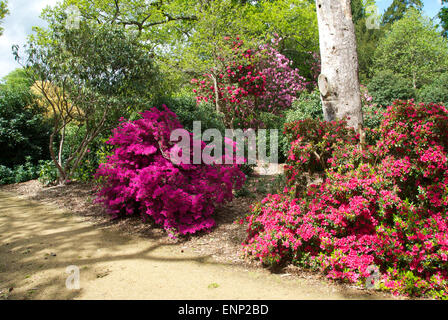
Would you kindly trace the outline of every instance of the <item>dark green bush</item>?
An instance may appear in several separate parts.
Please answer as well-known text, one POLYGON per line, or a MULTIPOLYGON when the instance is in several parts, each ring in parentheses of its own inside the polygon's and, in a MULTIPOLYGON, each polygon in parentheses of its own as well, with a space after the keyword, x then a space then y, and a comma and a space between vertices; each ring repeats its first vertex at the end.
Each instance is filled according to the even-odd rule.
POLYGON ((40 159, 49 159, 49 155, 48 144, 50 132, 50 123, 43 117, 43 111, 37 104, 34 97, 27 88, 21 87, 10 88, 5 86, 0 86, 0 93, 0 164, 10 168, 26 163, 26 157, 30 157, 30 163, 37 164, 40 159))
POLYGON ((369 92, 373 98, 373 102, 381 106, 388 106, 392 104, 396 99, 402 100, 415 99, 415 92, 411 83, 403 78, 397 75, 390 71, 381 71, 374 75, 367 86, 369 92))
POLYGON ((16 183, 19 183, 35 179, 39 176, 40 166, 32 163, 31 161, 31 157, 27 157, 24 164, 18 165, 13 168, 12 169, 2 165, 0 165, 0 185, 16 183))
POLYGON ((291 109, 287 110, 285 114, 285 122, 287 123, 306 119, 308 118, 318 120, 323 120, 323 116, 321 99, 320 94, 317 88, 311 92, 302 92, 299 98, 293 101, 291 109))
POLYGON ((225 128, 220 115, 215 110, 213 105, 209 103, 202 103, 198 105, 194 97, 184 96, 180 97, 167 97, 158 99, 158 100, 154 106, 159 107, 163 104, 167 106, 178 116, 179 120, 186 130, 193 131, 193 121, 201 121, 201 127, 202 131, 212 128, 215 128, 223 132, 225 128))
POLYGON ((429 103, 433 102, 436 103, 448 104, 448 73, 444 73, 439 77, 432 83, 423 87, 423 88, 419 90, 418 95, 418 99, 420 102, 429 103))

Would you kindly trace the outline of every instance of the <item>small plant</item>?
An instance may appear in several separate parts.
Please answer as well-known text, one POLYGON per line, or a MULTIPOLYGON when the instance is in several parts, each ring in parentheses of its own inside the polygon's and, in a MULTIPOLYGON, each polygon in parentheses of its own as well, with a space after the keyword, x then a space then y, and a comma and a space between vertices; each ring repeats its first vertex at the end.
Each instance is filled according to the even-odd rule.
POLYGON ((58 177, 58 172, 52 160, 47 160, 45 161, 41 160, 40 163, 39 177, 38 179, 43 185, 47 186, 57 181, 58 177))

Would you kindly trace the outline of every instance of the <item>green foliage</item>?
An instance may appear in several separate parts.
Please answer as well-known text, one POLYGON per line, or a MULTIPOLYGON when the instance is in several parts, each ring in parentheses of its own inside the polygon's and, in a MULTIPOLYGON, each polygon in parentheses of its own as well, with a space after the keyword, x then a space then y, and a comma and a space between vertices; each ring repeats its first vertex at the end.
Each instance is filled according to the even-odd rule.
POLYGON ((448 73, 444 73, 439 77, 435 79, 433 83, 425 86, 418 91, 418 100, 422 102, 428 103, 433 102, 437 103, 448 104, 448 73))
POLYGON ((353 22, 355 27, 355 31, 357 42, 357 48, 359 68, 359 76, 362 83, 371 78, 372 74, 371 66, 373 62, 374 53, 379 41, 383 35, 383 29, 367 28, 368 23, 372 22, 373 23, 378 22, 379 17, 379 13, 374 11, 373 9, 378 10, 374 0, 353 0, 351 3, 353 22))
MULTIPOLYGON (((308 119, 323 120, 322 104, 320 95, 319 91, 316 87, 312 92, 302 92, 298 99, 294 100, 291 108, 285 112, 284 121, 283 125, 286 123, 290 123, 302 120, 308 119)), ((279 140, 279 150, 281 151, 282 159, 286 159, 290 148, 290 142, 286 135, 282 135, 279 140)))
POLYGON ((320 94, 317 88, 310 92, 302 92, 299 98, 293 101, 291 109, 287 110, 285 114, 285 122, 290 122, 307 119, 307 118, 323 120, 323 115, 321 99, 320 94))
POLYGON ((373 78, 372 78, 367 86, 369 92, 373 98, 373 102, 381 106, 387 106, 392 105, 393 101, 397 99, 405 100, 415 98, 415 92, 410 81, 393 72, 393 71, 388 70, 377 72, 373 78))
POLYGON ((0 165, 0 185, 9 184, 14 183, 14 171, 6 166, 0 165))
POLYGON ((37 178, 39 173, 39 166, 31 163, 31 158, 27 157, 25 164, 15 167, 14 170, 15 183, 18 183, 28 181, 37 178))
POLYGON ((319 51, 317 19, 314 1, 292 0, 281 0, 273 1, 265 0, 252 4, 250 1, 245 5, 246 9, 245 13, 242 17, 242 21, 244 22, 245 32, 250 39, 261 39, 265 41, 270 39, 276 35, 281 39, 280 44, 279 51, 293 62, 292 67, 299 69, 299 73, 308 80, 313 82, 315 74, 311 67, 314 61, 312 54, 319 51))
POLYGON ((2 165, 0 165, 0 185, 7 184, 15 183, 19 183, 27 181, 34 179, 38 177, 40 168, 39 165, 33 164, 31 161, 31 157, 27 157, 24 164, 18 165, 13 168, 12 169, 2 165))
POLYGON ((421 12, 423 8, 423 4, 421 0, 393 0, 392 4, 389 6, 383 16, 382 24, 384 25, 391 24, 403 18, 408 10, 411 8, 415 9, 420 12, 421 12))
MULTIPOLYGON (((100 163, 106 162, 106 157, 110 154, 111 146, 105 143, 110 136, 105 132, 105 133, 98 136, 94 139, 89 144, 82 162, 72 173, 71 179, 79 181, 91 181, 100 163)), ((67 160, 73 152, 73 148, 81 143, 82 137, 85 135, 86 129, 85 125, 83 126, 68 125, 66 131, 65 142, 62 155, 63 161, 67 160)), ((52 163, 53 167, 54 163, 52 163)))
POLYGON ((158 99, 155 105, 158 106, 165 105, 170 106, 170 109, 177 115, 179 120, 186 130, 193 131, 193 121, 200 121, 202 131, 209 129, 217 129, 221 132, 224 133, 225 128, 221 117, 215 110, 213 105, 209 103, 203 103, 197 104, 195 98, 191 96, 184 95, 176 97, 166 97, 158 99))
POLYGON ((0 164, 11 168, 14 166, 25 163, 26 158, 29 157, 31 162, 37 164, 39 159, 49 159, 48 142, 50 131, 50 126, 49 121, 44 118, 42 109, 38 105, 35 98, 30 92, 28 87, 7 82, 0 86, 0 148, 2 151, 0 157, 0 164))
POLYGON ((448 0, 442 0, 441 3, 443 6, 440 10, 437 16, 439 17, 441 28, 443 29, 442 34, 446 39, 448 36, 448 8, 445 6, 448 4, 448 0))
POLYGON ((39 171, 39 175, 38 179, 43 185, 47 186, 57 181, 58 177, 58 171, 55 166, 53 161, 51 160, 45 160, 47 161, 42 161, 40 162, 39 171))
MULTIPOLYGON (((9 11, 7 7, 7 1, 0 1, 0 25, 3 21, 3 20, 5 17, 9 12, 9 11)), ((3 33, 4 30, 1 26, 0 29, 0 37, 3 33)))
POLYGON ((380 125, 383 120, 383 112, 386 112, 385 108, 379 107, 375 105, 363 105, 363 125, 365 129, 366 136, 366 140, 369 145, 375 145, 377 140, 379 139, 379 134, 378 130, 380 125))
MULTIPOLYGON (((77 29, 66 28, 67 12, 55 9, 45 12, 44 17, 49 25, 48 29, 35 28, 36 34, 31 36, 26 47, 25 55, 20 56, 18 47, 14 47, 14 54, 17 60, 23 64, 47 108, 52 111, 53 136, 61 135, 61 140, 65 143, 64 136, 67 126, 73 124, 85 129, 75 145, 70 146, 71 154, 58 166, 61 182, 70 178, 81 164, 89 146, 95 138, 116 125, 120 116, 128 116, 132 110, 141 109, 153 99, 151 85, 155 78, 155 70, 152 56, 143 48, 136 35, 121 26, 106 24, 100 24, 91 20, 82 20, 77 29)), ((64 147, 64 144, 58 144, 52 155, 54 162, 64 147)))
POLYGON ((372 70, 375 74, 382 71, 388 70, 402 77, 406 80, 412 83, 413 88, 417 89, 431 82, 434 77, 448 70, 448 47, 447 42, 440 34, 434 25, 429 19, 424 17, 415 9, 410 9, 403 18, 393 23, 390 30, 386 33, 385 37, 381 39, 375 52, 374 64, 372 70))

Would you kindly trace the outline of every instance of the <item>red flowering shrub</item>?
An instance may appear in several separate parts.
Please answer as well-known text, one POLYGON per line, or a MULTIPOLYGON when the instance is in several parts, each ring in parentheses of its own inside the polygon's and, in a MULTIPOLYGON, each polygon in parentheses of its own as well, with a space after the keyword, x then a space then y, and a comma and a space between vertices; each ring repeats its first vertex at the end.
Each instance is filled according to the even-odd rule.
MULTIPOLYGON (((170 141, 171 131, 182 127, 175 114, 164 106, 164 110, 160 111, 154 108, 141 114, 143 118, 135 121, 122 121, 108 142, 114 146, 113 153, 97 170, 96 178, 101 180, 102 184, 99 190, 97 201, 103 203, 113 217, 128 215, 140 214, 143 218, 150 217, 165 229, 181 234, 194 233, 198 231, 210 229, 215 223, 212 216, 217 205, 232 199, 232 189, 241 187, 245 177, 238 165, 223 165, 189 164, 185 161, 175 165, 170 159, 171 150, 178 147, 170 141)), ((203 150, 205 143, 195 140, 201 144, 203 150)), ((191 153, 190 161, 193 159, 193 147, 191 153)), ((191 145, 194 143, 190 132, 191 145)))
MULTIPOLYGON (((388 108, 380 128, 380 139, 376 146, 369 146, 362 151, 356 144, 338 144, 327 161, 328 167, 324 181, 319 185, 310 185, 305 196, 292 199, 286 195, 270 195, 253 207, 252 212, 248 217, 248 236, 244 244, 244 251, 267 264, 291 262, 304 267, 321 270, 330 278, 363 284, 369 275, 372 264, 378 266, 381 274, 380 287, 398 293, 413 295, 427 295, 439 298, 448 298, 448 222, 447 217, 448 189, 448 111, 443 105, 416 105, 411 102, 399 102, 388 108)), ((294 145, 290 148, 292 152, 298 147, 294 145)))
POLYGON ((355 145, 359 142, 359 137, 352 128, 347 128, 345 120, 328 122, 311 119, 306 119, 285 124, 284 133, 287 139, 290 143, 290 150, 285 169, 286 176, 290 185, 293 185, 300 177, 305 172, 312 174, 323 172, 328 166, 328 161, 332 156, 335 149, 348 144, 355 145))

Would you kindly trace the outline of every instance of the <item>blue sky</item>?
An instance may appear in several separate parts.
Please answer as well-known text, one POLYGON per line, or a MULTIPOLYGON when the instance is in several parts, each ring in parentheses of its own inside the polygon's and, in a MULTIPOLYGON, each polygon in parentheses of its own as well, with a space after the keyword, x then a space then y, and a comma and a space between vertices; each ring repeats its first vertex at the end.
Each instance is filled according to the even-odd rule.
MULTIPOLYGON (((11 13, 5 19, 3 25, 5 30, 3 36, 0 37, 0 79, 19 66, 15 61, 11 53, 11 47, 15 44, 23 45, 26 41, 26 36, 32 32, 32 26, 41 26, 45 24, 39 17, 41 11, 48 5, 55 5, 59 0, 9 0, 8 6, 11 13)), ((430 17, 435 17, 441 6, 440 0, 423 0, 425 13, 430 17)), ((392 0, 376 0, 381 14, 392 2, 392 0)))

